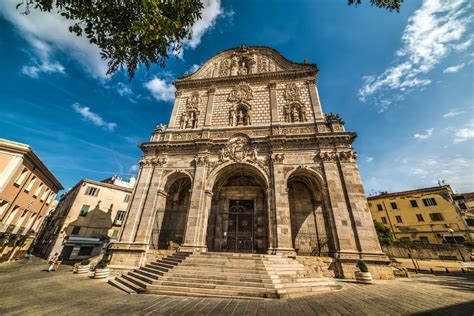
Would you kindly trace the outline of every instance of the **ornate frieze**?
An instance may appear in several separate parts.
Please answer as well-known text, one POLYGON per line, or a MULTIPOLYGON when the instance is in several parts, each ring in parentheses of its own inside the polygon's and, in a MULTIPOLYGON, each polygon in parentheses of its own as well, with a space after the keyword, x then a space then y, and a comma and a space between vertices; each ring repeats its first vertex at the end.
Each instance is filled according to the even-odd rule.
POLYGON ((249 160, 255 162, 257 159, 257 148, 250 145, 248 138, 241 136, 237 136, 230 140, 229 141, 226 146, 219 151, 219 161, 223 162, 228 160, 232 160, 238 162, 249 160))
POLYGON ((356 152, 352 150, 345 150, 347 151, 329 152, 320 152, 315 156, 315 160, 320 160, 326 162, 334 162, 338 161, 343 162, 353 162, 356 160, 357 156, 356 152))
POLYGON ((167 158, 165 157, 143 157, 140 161, 140 166, 164 166, 167 162, 167 158))

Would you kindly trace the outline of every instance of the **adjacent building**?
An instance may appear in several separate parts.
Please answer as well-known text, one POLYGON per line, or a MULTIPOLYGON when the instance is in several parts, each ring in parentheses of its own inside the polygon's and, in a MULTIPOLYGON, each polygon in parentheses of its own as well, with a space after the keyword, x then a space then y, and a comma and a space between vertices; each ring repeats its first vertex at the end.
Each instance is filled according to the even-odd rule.
POLYGON ((35 244, 35 253, 45 258, 58 253, 62 253, 65 260, 77 260, 98 255, 112 241, 117 240, 126 212, 127 208, 135 182, 134 177, 125 182, 116 176, 102 181, 83 179, 72 188, 62 195, 55 211, 48 216, 35 244))
POLYGON ((61 184, 52 173, 28 145, 0 138, 0 262, 8 261, 22 258, 30 247, 44 219, 51 209, 56 195, 63 188, 61 184))
POLYGON ((472 194, 454 194, 449 184, 440 186, 393 193, 385 193, 367 198, 373 219, 389 226, 396 240, 436 244, 446 243, 460 244, 465 240, 474 240, 474 221, 468 217, 468 208, 472 211, 472 194))
POLYGON ((457 205, 460 211, 468 226, 472 229, 474 229, 474 192, 469 192, 471 193, 462 193, 453 195, 453 199, 457 205))

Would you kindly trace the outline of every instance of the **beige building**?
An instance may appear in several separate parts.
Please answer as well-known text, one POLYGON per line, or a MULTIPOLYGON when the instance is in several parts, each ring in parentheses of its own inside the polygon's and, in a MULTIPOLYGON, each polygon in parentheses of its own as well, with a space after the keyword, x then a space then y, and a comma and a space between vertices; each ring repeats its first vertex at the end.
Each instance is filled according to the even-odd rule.
POLYGON ((64 188, 61 184, 28 145, 11 141, 4 139, 0 139, 0 262, 17 259, 23 257, 31 245, 45 217, 49 212, 58 191, 64 188))
POLYGON ((112 266, 126 268, 143 266, 147 260, 147 255, 157 249, 167 249, 177 244, 182 252, 225 252, 299 256, 316 255, 335 257, 340 275, 352 277, 357 259, 365 259, 376 278, 394 277, 387 265, 389 261, 380 248, 357 167, 356 154, 352 146, 357 134, 345 130, 344 123, 338 115, 323 113, 317 87, 318 68, 315 64, 291 62, 270 47, 243 47, 225 50, 211 58, 196 72, 176 80, 176 97, 168 127, 163 125, 157 126, 150 140, 141 145, 144 155, 140 163, 140 171, 120 240, 112 245, 112 266))
POLYGON ((35 253, 46 258, 57 253, 62 253, 65 260, 77 260, 98 255, 107 246, 109 242, 117 239, 122 226, 133 187, 135 183, 135 179, 131 177, 130 181, 124 181, 117 177, 113 177, 100 182, 87 179, 83 179, 61 197, 55 211, 51 213, 41 231, 35 244, 35 253))
POLYGON ((456 243, 460 244, 465 240, 473 240, 474 236, 474 223, 471 221, 466 221, 466 212, 461 208, 463 205, 461 201, 466 201, 465 205, 467 209, 467 202, 463 195, 455 195, 449 185, 443 185, 441 186, 433 187, 400 192, 386 193, 368 198, 370 210, 374 219, 375 220, 389 226, 396 240, 436 244, 447 243, 456 243))
POLYGON ((454 201, 457 205, 460 211, 462 216, 466 222, 468 226, 472 229, 474 229, 474 192, 469 192, 471 193, 466 193, 454 194, 452 197, 454 201))

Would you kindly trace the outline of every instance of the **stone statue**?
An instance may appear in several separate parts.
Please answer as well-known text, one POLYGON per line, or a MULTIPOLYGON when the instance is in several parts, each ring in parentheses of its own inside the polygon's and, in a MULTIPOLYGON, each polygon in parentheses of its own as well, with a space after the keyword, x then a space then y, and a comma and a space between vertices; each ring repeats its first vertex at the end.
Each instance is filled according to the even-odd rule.
POLYGON ((189 118, 187 112, 184 112, 181 117, 180 127, 181 129, 185 129, 187 127, 189 118))

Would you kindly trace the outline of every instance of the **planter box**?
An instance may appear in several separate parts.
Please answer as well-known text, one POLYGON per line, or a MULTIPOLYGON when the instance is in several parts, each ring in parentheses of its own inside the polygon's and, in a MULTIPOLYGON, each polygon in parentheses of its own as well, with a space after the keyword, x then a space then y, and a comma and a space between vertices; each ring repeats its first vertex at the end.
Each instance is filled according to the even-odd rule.
POLYGON ((364 272, 356 271, 355 274, 356 281, 359 283, 368 284, 372 284, 373 282, 372 276, 370 272, 364 272))
POLYGON ((110 269, 109 268, 106 268, 102 269, 95 269, 94 274, 94 278, 97 279, 107 278, 108 277, 110 273, 110 269))
POLYGON ((90 272, 90 265, 81 265, 77 266, 77 269, 75 273, 80 274, 85 274, 90 272))

